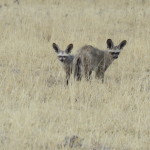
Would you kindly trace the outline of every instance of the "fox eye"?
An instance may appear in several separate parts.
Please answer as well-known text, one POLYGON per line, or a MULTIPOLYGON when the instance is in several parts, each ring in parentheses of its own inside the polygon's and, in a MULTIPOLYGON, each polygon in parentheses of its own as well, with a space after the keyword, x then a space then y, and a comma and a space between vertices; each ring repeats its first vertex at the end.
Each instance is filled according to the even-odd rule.
POLYGON ((59 58, 66 58, 68 56, 56 56, 59 58))
POLYGON ((111 52, 111 55, 115 54, 115 52, 111 52))
POLYGON ((112 55, 115 55, 113 54, 119 55, 119 52, 111 52, 112 55))

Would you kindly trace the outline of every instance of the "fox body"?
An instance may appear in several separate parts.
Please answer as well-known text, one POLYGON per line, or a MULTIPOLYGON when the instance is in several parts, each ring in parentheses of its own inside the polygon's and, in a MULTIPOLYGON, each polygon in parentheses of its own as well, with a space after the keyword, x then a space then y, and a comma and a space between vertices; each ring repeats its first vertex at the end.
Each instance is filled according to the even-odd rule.
POLYGON ((53 47, 55 51, 57 54, 57 56, 62 65, 63 68, 66 74, 66 84, 68 85, 71 73, 72 73, 73 63, 74 55, 70 55, 71 51, 73 48, 73 44, 69 44, 67 48, 65 49, 67 50, 60 50, 60 49, 57 44, 53 43, 53 47))
POLYGON ((114 45, 111 39, 108 39, 107 42, 107 46, 108 50, 101 50, 90 45, 86 45, 81 48, 76 55, 74 61, 74 76, 77 80, 81 80, 82 76, 85 76, 86 79, 89 80, 91 75, 94 70, 96 74, 96 76, 95 77, 99 79, 103 79, 101 80, 104 81, 104 74, 105 72, 114 60, 117 59, 121 51, 126 44, 126 40, 122 41, 119 45, 115 46, 114 45))

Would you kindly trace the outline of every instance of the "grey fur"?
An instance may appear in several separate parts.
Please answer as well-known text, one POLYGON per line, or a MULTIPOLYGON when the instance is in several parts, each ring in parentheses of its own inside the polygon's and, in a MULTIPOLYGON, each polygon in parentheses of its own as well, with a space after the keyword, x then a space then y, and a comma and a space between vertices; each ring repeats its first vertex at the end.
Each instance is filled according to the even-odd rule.
POLYGON ((57 55, 59 60, 61 63, 66 74, 66 82, 67 86, 70 78, 70 76, 72 72, 72 67, 73 63, 74 55, 70 55, 71 51, 73 48, 73 44, 69 44, 64 52, 62 49, 61 51, 57 44, 53 43, 53 45, 52 45, 55 51, 58 55, 57 55))
POLYGON ((110 39, 108 39, 107 42, 107 46, 108 50, 100 50, 90 45, 86 45, 84 46, 80 49, 75 57, 73 64, 74 64, 74 75, 75 79, 80 80, 81 80, 82 76, 85 76, 86 79, 89 80, 93 70, 97 74, 94 76, 98 79, 102 79, 102 83, 104 80, 104 74, 105 72, 114 60, 118 58, 118 56, 125 45, 126 45, 127 41, 125 40, 121 42, 118 46, 114 46, 113 41, 110 39))

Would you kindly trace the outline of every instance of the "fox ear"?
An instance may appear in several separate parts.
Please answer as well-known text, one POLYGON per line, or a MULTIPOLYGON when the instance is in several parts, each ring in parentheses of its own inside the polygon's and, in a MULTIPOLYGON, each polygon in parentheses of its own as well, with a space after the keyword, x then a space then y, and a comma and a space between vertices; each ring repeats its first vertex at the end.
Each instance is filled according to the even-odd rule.
POLYGON ((54 44, 52 45, 56 53, 58 53, 60 51, 58 45, 56 43, 52 43, 54 44))
POLYGON ((71 51, 73 48, 73 44, 69 44, 66 49, 65 52, 68 53, 66 54, 71 53, 71 51))
POLYGON ((107 48, 112 49, 114 46, 113 41, 110 39, 108 39, 107 42, 107 48))
POLYGON ((125 40, 124 40, 118 45, 119 47, 119 49, 121 49, 126 45, 127 41, 125 40))

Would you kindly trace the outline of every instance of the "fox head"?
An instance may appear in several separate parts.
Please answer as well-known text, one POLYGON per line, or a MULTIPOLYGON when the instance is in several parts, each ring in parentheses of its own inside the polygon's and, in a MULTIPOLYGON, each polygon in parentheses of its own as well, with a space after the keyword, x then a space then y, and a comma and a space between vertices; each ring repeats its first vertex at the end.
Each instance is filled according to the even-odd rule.
POLYGON ((57 44, 53 43, 53 45, 52 45, 54 49, 57 54, 57 56, 60 62, 61 61, 63 63, 69 62, 68 61, 69 58, 70 60, 70 55, 71 51, 73 48, 73 44, 69 44, 65 50, 61 50, 58 46, 57 44))
POLYGON ((109 50, 110 55, 111 54, 114 59, 117 59, 121 51, 126 44, 128 42, 125 40, 123 40, 119 45, 115 46, 114 45, 112 40, 110 39, 108 39, 107 42, 107 47, 109 50))

